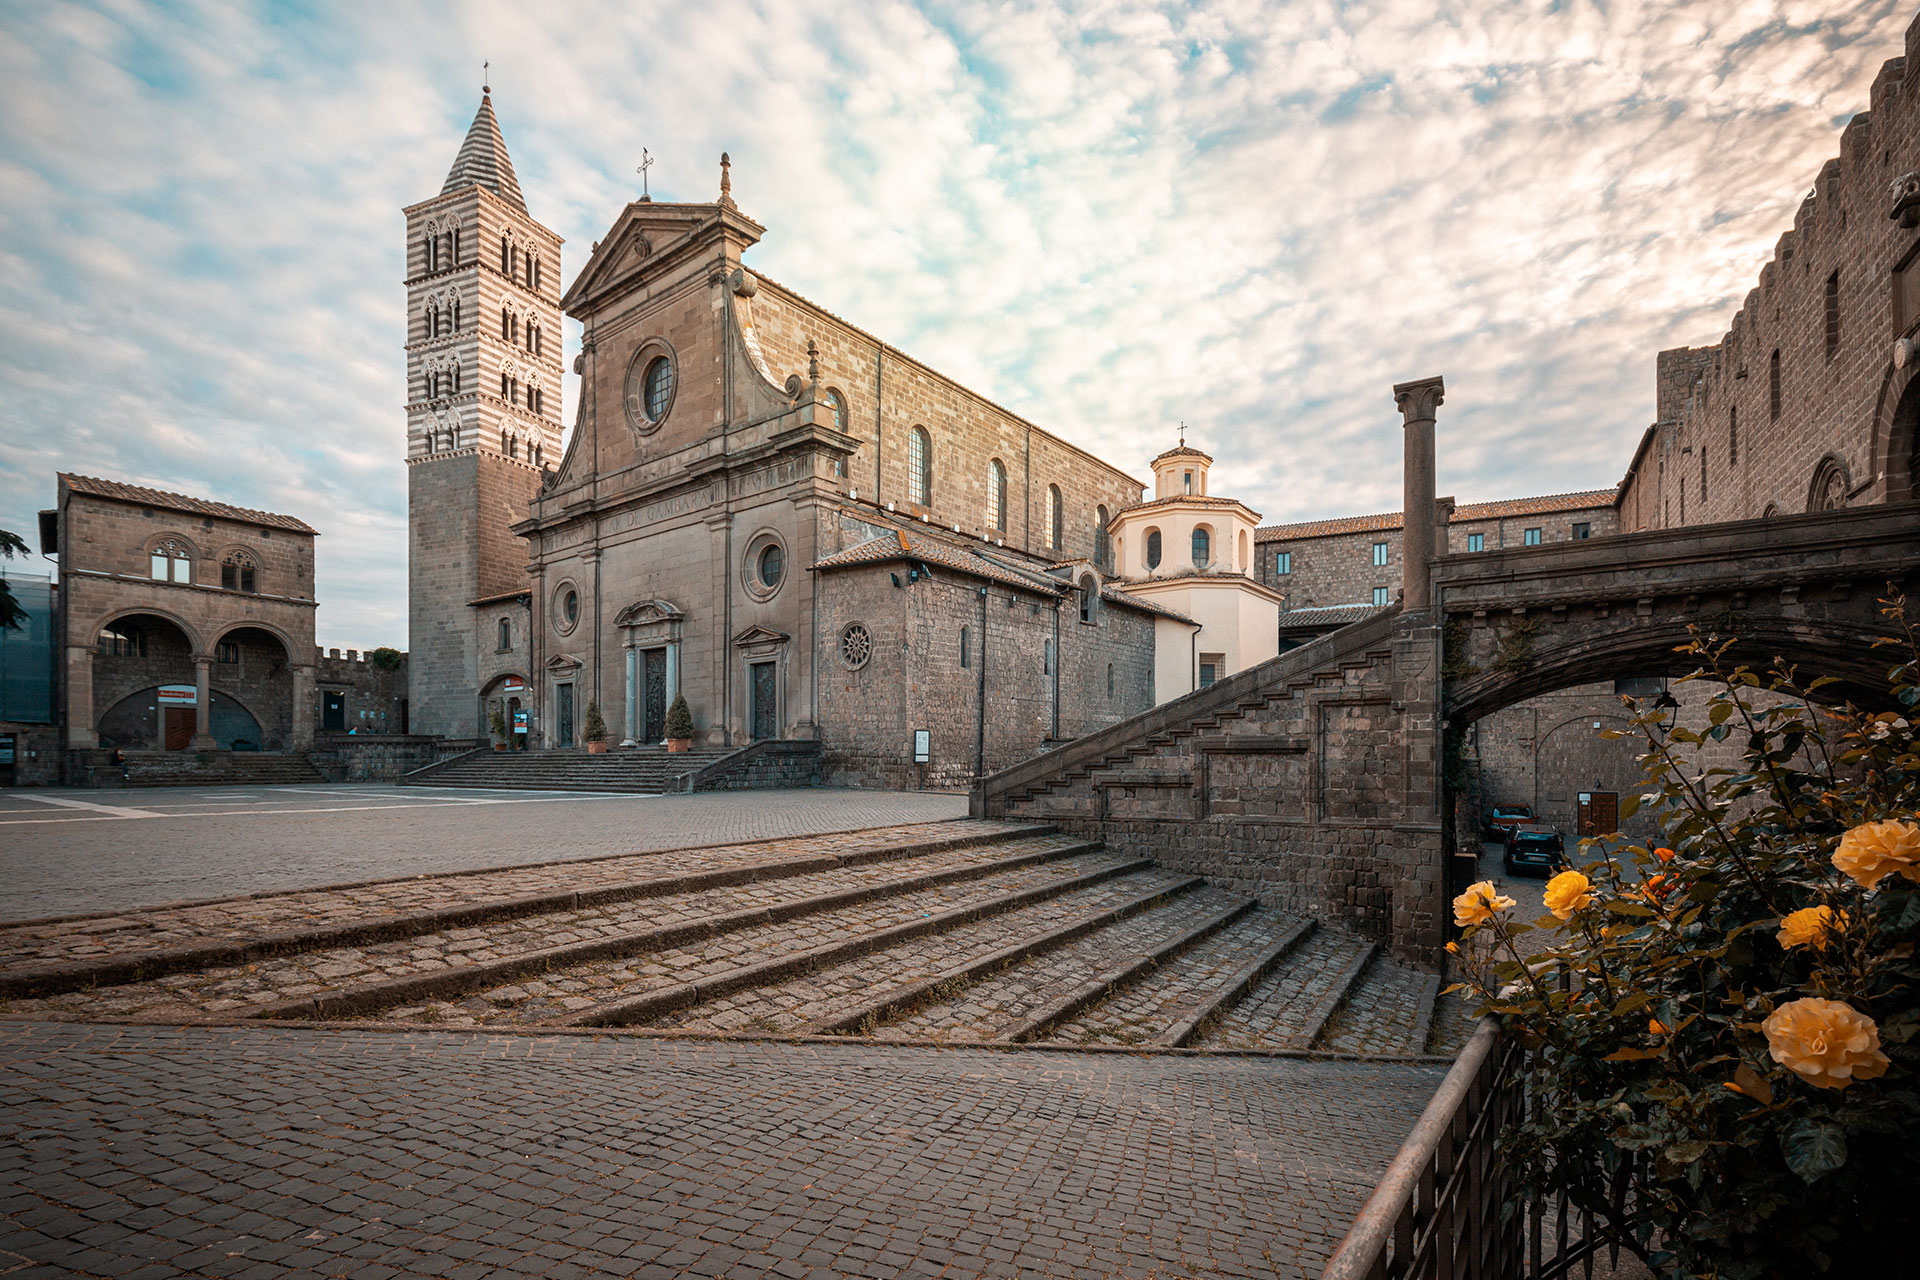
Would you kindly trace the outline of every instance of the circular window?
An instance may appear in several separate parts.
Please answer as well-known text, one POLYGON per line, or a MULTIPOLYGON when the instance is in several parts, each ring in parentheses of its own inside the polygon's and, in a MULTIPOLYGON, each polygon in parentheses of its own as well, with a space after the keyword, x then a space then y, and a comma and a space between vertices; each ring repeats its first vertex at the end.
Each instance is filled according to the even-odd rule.
POLYGON ((624 411, 629 427, 638 434, 645 435, 657 430, 672 408, 677 382, 673 352, 662 339, 654 338, 642 344, 629 363, 624 384, 624 411))
POLYGON ((765 587, 772 588, 779 584, 784 570, 784 553, 777 544, 771 544, 764 548, 759 555, 757 572, 761 582, 765 587))
POLYGON ((769 601, 783 588, 787 565, 787 550, 779 534, 770 529, 763 529, 750 538, 745 547, 738 568, 741 585, 748 595, 759 601, 769 601))
POLYGON ((571 633, 579 621, 581 606, 579 592, 572 582, 563 582, 554 589, 551 617, 554 629, 561 634, 571 633))
POLYGON ((849 669, 858 670, 867 664, 872 654, 872 643, 870 634, 863 624, 855 623, 849 625, 843 633, 840 646, 842 660, 849 669))

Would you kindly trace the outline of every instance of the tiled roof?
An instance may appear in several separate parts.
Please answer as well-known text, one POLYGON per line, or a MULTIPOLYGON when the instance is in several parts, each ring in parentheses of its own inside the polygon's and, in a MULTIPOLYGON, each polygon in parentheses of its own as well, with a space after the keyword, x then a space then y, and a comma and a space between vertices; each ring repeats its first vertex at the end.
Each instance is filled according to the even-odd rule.
POLYGON ((1110 585, 1103 585, 1102 596, 1107 601, 1192 625, 1199 625, 1192 619, 1184 615, 1110 585))
POLYGON ((1302 627, 1339 627, 1363 620, 1383 608, 1369 603, 1356 603, 1326 606, 1311 606, 1283 611, 1279 616, 1279 624, 1282 629, 1302 627))
POLYGON ((1156 456, 1153 461, 1155 464, 1169 457, 1188 456, 1197 457, 1212 462, 1212 456, 1190 446, 1181 445, 1156 456))
POLYGON ((1042 592, 1063 593, 1067 584, 1037 572, 1025 573, 977 552, 957 547, 921 534, 896 529, 818 560, 811 567, 817 571, 913 559, 1004 584, 1042 592))
POLYGON ((1213 507, 1238 507, 1249 510, 1244 502, 1238 499, 1190 494, 1177 494, 1169 497, 1148 500, 1134 506, 1126 508, 1121 514, 1136 512, 1156 507, 1186 504, 1213 507))
POLYGON ((475 599, 468 602, 469 607, 479 607, 511 601, 530 596, 531 587, 522 587, 515 589, 475 599))
POLYGON ((444 185, 442 196, 475 185, 489 189, 525 214, 527 209, 491 105, 489 95, 483 92, 483 98, 444 185))
MULTIPOLYGON (((1458 523, 1614 506, 1618 496, 1616 488, 1455 506, 1451 523, 1458 523)), ((1403 527, 1402 512, 1395 512, 1260 527, 1256 532, 1256 541, 1265 542, 1393 530, 1403 527)))
POLYGON ((317 536, 317 531, 295 517, 239 507, 198 498, 125 483, 60 472, 58 477, 74 492, 141 505, 240 521, 317 536))

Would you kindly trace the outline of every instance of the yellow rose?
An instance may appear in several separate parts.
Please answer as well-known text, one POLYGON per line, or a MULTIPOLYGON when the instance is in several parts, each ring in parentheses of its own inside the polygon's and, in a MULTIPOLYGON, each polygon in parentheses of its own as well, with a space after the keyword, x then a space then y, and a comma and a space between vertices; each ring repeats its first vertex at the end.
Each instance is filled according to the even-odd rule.
POLYGON ((1545 887, 1543 903, 1553 915, 1562 920, 1567 920, 1573 912, 1592 904, 1591 881, 1583 873, 1573 870, 1566 870, 1553 877, 1545 887))
POLYGON ((1871 889, 1889 874, 1897 873, 1915 882, 1920 882, 1920 822, 1888 820, 1863 824, 1845 833, 1832 857, 1833 865, 1863 886, 1871 889))
POLYGON ((1869 1080, 1884 1074, 1891 1061, 1880 1050, 1877 1026, 1872 1019, 1840 1001, 1809 997, 1780 1005, 1762 1024, 1773 1059, 1819 1088, 1844 1089, 1854 1080, 1869 1080))
POLYGON ((1446 945, 1445 949, 1448 953, 1458 955, 1460 950, 1458 943, 1454 941, 1449 941, 1446 945))
POLYGON ((1817 950, 1824 949, 1833 933, 1846 927, 1847 921, 1845 913, 1835 914, 1829 906, 1819 905, 1794 911, 1781 919, 1777 939, 1783 948, 1792 949, 1803 946, 1811 946, 1817 950))
POLYGON ((1453 900, 1455 923, 1461 927, 1487 922, 1497 913, 1515 906, 1515 900, 1509 897, 1500 896, 1491 881, 1481 881, 1474 884, 1453 900))

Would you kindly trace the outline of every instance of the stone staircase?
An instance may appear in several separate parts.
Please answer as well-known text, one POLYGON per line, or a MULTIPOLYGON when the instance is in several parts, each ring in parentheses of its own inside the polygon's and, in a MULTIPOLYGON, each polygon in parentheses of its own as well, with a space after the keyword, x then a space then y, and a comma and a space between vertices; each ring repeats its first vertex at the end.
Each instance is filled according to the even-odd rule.
MULTIPOLYGON (((503 872, 490 879, 443 877, 408 884, 412 894, 428 893, 417 909, 398 907, 371 918, 322 912, 321 891, 250 900, 227 933, 178 946, 179 923, 155 916, 149 935, 177 945, 115 961, 0 931, 0 1017, 363 1020, 403 1026, 629 1028, 691 1036, 866 1037, 884 1042, 1029 1044, 1082 1048, 1272 1051, 1321 1049, 1389 1057, 1444 1052, 1451 1022, 1434 1023, 1439 980, 1394 961, 1362 937, 1262 908, 1245 895, 1044 825, 965 821, 705 852, 567 864, 576 888, 529 897, 503 872), (457 905, 434 905, 435 879, 463 894, 457 905)), ((123 940, 141 933, 125 918, 112 922, 123 940)))
POLYGON ((327 779, 304 755, 219 751, 203 752, 127 751, 124 783, 117 778, 118 771, 109 765, 94 770, 104 784, 138 788, 197 786, 245 786, 318 784, 327 779))
POLYGON ((580 748, 506 753, 482 748, 401 776, 401 785, 558 791, 660 793, 678 789, 677 780, 731 754, 727 749, 670 753, 661 747, 615 748, 597 755, 580 748))

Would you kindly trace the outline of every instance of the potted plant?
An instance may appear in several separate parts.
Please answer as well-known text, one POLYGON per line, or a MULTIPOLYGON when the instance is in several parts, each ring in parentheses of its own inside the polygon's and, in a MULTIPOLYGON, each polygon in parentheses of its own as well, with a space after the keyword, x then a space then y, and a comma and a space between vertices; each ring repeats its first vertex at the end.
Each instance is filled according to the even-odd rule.
POLYGON ((692 717, 684 693, 676 696, 668 711, 664 727, 668 750, 675 753, 687 752, 691 748, 694 729, 692 717))
POLYGON ((602 754, 608 750, 608 731, 596 701, 589 701, 586 709, 582 732, 589 753, 602 754))
POLYGON ((491 708, 489 720, 489 730, 494 740, 493 747, 494 751, 506 751, 507 726, 500 704, 496 702, 491 708))

